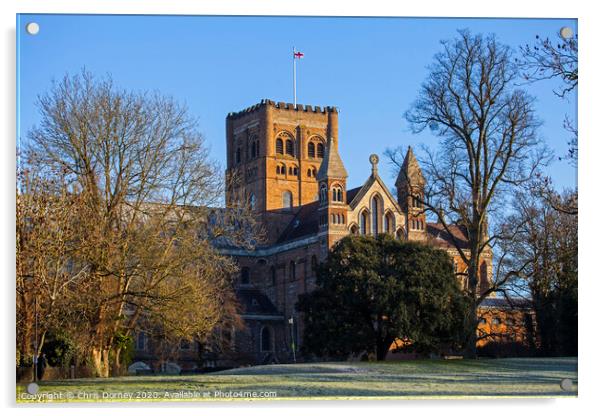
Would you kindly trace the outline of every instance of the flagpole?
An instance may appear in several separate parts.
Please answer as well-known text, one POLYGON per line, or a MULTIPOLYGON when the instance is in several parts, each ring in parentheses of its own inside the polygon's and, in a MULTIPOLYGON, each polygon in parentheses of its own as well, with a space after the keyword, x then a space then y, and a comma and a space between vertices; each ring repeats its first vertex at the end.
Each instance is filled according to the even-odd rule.
POLYGON ((295 55, 296 51, 294 46, 293 49, 293 90, 294 102, 295 108, 297 103, 296 84, 296 59, 295 55))

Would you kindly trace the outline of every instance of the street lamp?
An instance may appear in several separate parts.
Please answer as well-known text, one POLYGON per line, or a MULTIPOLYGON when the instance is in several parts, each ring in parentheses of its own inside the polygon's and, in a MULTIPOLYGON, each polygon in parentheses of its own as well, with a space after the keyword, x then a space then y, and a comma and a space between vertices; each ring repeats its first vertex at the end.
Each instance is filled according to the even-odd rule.
POLYGON ((291 345, 293 354, 293 358, 295 364, 296 362, 296 355, 295 346, 294 327, 294 318, 295 317, 291 316, 288 321, 289 325, 290 323, 291 333, 291 345))

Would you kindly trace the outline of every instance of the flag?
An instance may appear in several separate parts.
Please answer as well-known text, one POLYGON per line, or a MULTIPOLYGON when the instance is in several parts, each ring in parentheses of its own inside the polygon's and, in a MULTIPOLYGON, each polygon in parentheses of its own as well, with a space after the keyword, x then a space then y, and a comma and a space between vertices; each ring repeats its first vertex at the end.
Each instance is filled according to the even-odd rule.
POLYGON ((302 59, 304 57, 304 53, 298 51, 294 51, 294 59, 302 59))

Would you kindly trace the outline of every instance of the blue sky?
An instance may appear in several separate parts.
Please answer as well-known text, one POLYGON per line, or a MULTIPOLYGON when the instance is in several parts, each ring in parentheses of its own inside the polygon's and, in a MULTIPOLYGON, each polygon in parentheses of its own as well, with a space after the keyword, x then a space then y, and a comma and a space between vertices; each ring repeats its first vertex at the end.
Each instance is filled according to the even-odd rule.
MULTIPOLYGON (((19 15, 18 19, 18 133, 22 138, 40 120, 35 105, 37 95, 49 89, 52 80, 61 78, 66 72, 77 73, 84 67, 98 75, 110 74, 118 86, 134 90, 157 90, 187 104, 191 113, 198 118, 214 159, 225 165, 225 118, 228 112, 241 110, 265 98, 292 103, 292 73, 291 50, 293 46, 306 54, 298 66, 298 103, 339 107, 340 152, 349 173, 348 184, 350 188, 362 184, 370 173, 369 155, 374 152, 381 156, 380 175, 392 186, 392 168, 385 163, 383 152, 388 148, 402 146, 436 145, 438 140, 428 132, 413 136, 402 116, 415 98, 435 53, 440 50, 440 40, 454 37, 458 29, 467 28, 476 33, 495 33, 501 41, 516 49, 522 44, 534 41, 535 35, 553 37, 562 26, 570 26, 577 33, 577 22, 573 19, 344 18, 170 16, 40 15, 19 15), (40 32, 35 36, 28 35, 24 28, 30 20, 40 24, 40 32)), ((552 94, 559 81, 547 81, 523 87, 536 97, 536 111, 543 123, 540 134, 559 157, 566 153, 568 133, 561 127, 566 113, 575 120, 577 115, 576 93, 563 100, 552 94)), ((547 170, 559 188, 575 186, 576 170, 564 161, 555 161, 547 170)))

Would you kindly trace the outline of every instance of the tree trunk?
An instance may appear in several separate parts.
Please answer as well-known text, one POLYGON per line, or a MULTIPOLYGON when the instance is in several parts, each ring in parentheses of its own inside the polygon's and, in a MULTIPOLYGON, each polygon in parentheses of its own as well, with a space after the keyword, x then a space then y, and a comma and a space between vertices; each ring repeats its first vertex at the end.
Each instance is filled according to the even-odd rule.
POLYGON ((120 347, 114 349, 113 354, 113 368, 112 373, 115 377, 121 375, 122 371, 120 359, 120 354, 122 350, 120 347))
POLYGON ((477 356, 477 337, 478 321, 477 310, 478 306, 474 300, 469 312, 468 321, 467 335, 466 340, 464 351, 464 358, 471 359, 475 359, 477 356))
POLYGON ((106 348, 102 348, 95 347, 91 351, 92 362, 94 369, 95 376, 105 378, 109 377, 110 370, 110 366, 109 357, 110 349, 106 348))

